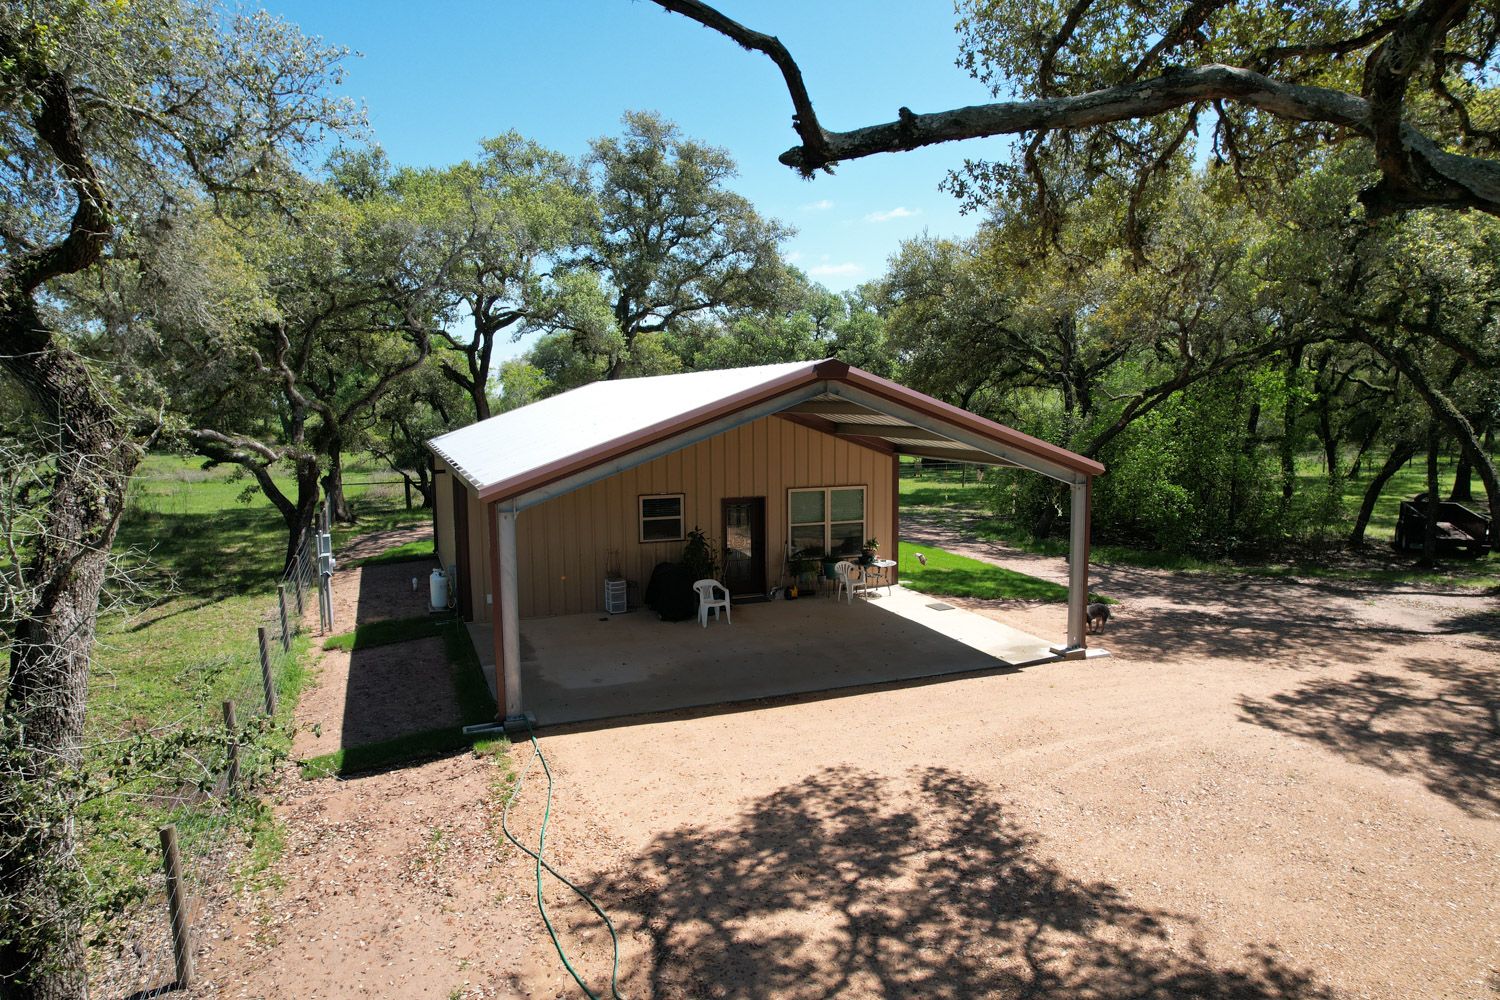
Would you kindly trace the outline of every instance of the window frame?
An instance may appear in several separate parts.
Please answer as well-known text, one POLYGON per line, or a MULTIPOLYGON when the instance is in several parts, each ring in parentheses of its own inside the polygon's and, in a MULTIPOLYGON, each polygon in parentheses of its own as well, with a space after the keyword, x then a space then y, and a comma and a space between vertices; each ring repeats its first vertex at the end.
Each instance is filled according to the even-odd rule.
POLYGON ((686 537, 685 493, 640 494, 637 498, 637 513, 638 543, 643 544, 669 543, 685 541, 686 537), (678 525, 677 534, 673 537, 649 538, 645 536, 646 522, 677 521, 678 525), (648 517, 645 512, 645 502, 651 500, 666 500, 675 499, 678 505, 678 510, 675 516, 656 515, 648 517))
POLYGON ((861 494, 861 519, 857 522, 861 525, 859 541, 860 549, 868 537, 869 513, 869 484, 844 484, 827 486, 791 487, 787 489, 786 509, 787 515, 786 530, 786 543, 790 550, 794 533, 800 527, 805 529, 819 522, 806 522, 799 525, 793 521, 792 504, 793 495, 799 493, 823 493, 822 542, 823 558, 849 558, 850 554, 836 556, 831 552, 833 526, 857 523, 854 520, 834 520, 832 492, 842 490, 858 490, 861 494))

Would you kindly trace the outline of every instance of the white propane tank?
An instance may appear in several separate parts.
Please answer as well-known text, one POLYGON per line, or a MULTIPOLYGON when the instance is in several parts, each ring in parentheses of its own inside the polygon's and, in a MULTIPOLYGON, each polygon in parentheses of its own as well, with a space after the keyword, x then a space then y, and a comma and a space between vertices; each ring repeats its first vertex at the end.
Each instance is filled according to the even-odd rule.
POLYGON ((448 582, 446 574, 440 569, 433 569, 430 578, 430 605, 432 610, 437 611, 446 609, 448 602, 448 582))

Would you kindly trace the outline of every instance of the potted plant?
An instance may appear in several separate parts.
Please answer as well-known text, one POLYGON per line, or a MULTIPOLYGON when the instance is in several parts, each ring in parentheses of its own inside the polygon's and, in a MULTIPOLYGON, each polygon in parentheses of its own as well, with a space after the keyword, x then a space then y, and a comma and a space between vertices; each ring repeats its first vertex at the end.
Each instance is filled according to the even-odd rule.
POLYGON ((814 588, 817 584, 817 574, 823 554, 822 546, 814 546, 809 549, 798 550, 792 558, 792 573, 796 578, 796 583, 801 589, 814 588))
POLYGON ((878 554, 879 548, 879 543, 877 538, 871 537, 865 541, 862 554, 861 564, 867 566, 872 564, 875 560, 878 554))

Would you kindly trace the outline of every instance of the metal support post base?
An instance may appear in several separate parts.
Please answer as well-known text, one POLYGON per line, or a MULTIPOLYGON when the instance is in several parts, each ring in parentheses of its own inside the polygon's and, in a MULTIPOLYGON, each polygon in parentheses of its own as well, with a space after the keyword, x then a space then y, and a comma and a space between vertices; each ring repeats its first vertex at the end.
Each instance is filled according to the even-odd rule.
POLYGON ((518 715, 508 716, 503 723, 503 727, 507 736, 526 733, 536 728, 536 718, 531 712, 524 712, 518 715))

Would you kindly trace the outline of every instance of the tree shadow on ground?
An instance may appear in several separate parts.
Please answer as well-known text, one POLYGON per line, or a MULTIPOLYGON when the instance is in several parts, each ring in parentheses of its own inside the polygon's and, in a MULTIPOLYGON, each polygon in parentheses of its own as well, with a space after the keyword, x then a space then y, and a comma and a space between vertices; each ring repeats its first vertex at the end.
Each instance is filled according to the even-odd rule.
POLYGON ((993 996, 1181 998, 1327 998, 1334 995, 1302 971, 1286 967, 1266 948, 1251 949, 1237 968, 1219 967, 1205 956, 1187 918, 1136 904, 1115 885, 1078 880, 1037 854, 1035 843, 984 785, 949 769, 928 768, 893 779, 842 766, 829 768, 754 802, 733 825, 718 829, 688 827, 662 834, 607 884, 594 886, 613 913, 630 908, 621 923, 649 944, 649 955, 633 973, 628 993, 658 997, 805 998, 841 995, 946 998, 993 996))
POLYGON ((273 592, 281 574, 286 542, 285 534, 274 530, 283 523, 275 511, 260 508, 234 507, 212 512, 194 513, 166 513, 132 510, 122 520, 115 549, 133 548, 142 555, 138 583, 164 591, 173 590, 183 596, 212 601, 248 593, 273 592))
POLYGON ((1493 669, 1427 658, 1409 658, 1405 666, 1416 676, 1364 671, 1351 678, 1315 679, 1294 690, 1264 699, 1241 698, 1241 710, 1247 721, 1321 744, 1354 761, 1393 773, 1419 778, 1428 789, 1475 815, 1493 815, 1500 810, 1500 678, 1493 669))
POLYGON ((1244 580, 1185 573, 1172 580, 1169 603, 1134 601, 1135 594, 1153 595, 1163 590, 1156 582, 1136 580, 1131 572, 1099 571, 1096 588, 1121 601, 1100 644, 1127 657, 1149 659, 1193 657, 1238 658, 1316 665, 1329 663, 1329 649, 1335 643, 1345 656, 1371 654, 1388 647, 1394 635, 1408 634, 1403 630, 1377 627, 1353 618, 1350 611, 1330 601, 1327 595, 1285 580, 1244 580))

